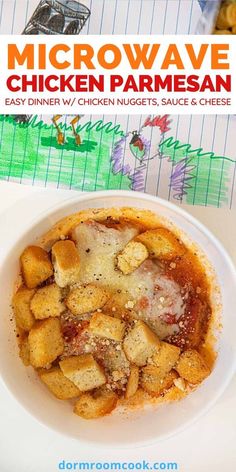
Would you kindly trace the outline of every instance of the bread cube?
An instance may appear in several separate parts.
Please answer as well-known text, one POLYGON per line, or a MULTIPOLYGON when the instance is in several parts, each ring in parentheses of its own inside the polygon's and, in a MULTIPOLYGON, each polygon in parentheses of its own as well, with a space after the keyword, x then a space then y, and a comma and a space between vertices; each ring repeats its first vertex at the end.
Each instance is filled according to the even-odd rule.
POLYGON ((122 341, 126 328, 126 324, 121 320, 99 312, 94 313, 90 321, 89 330, 93 335, 114 340, 119 342, 122 341))
POLYGON ((91 284, 86 285, 82 285, 72 290, 71 291, 66 300, 66 304, 71 313, 76 316, 95 311, 98 309, 102 308, 108 299, 108 295, 106 290, 101 287, 91 284))
POLYGON ((61 369, 64 375, 70 380, 83 392, 91 390, 101 386, 106 383, 106 378, 103 370, 97 362, 96 362, 91 354, 86 354, 78 356, 70 357, 63 360, 59 363, 61 369))
POLYGON ((30 355, 28 339, 29 338, 25 337, 21 340, 19 348, 19 355, 22 361, 25 366, 29 366, 30 364, 30 355))
POLYGON ((103 313, 108 315, 112 314, 115 318, 118 318, 128 322, 133 320, 137 316, 134 310, 130 308, 127 307, 131 306, 130 307, 134 305, 136 303, 129 299, 131 298, 129 294, 123 292, 119 293, 112 293, 111 296, 103 307, 102 310, 103 313))
POLYGON ((103 363, 104 367, 110 374, 115 371, 120 371, 125 372, 123 373, 129 372, 130 364, 123 350, 120 345, 116 345, 116 346, 111 343, 109 346, 106 346, 106 355, 104 356, 103 363))
POLYGON ((147 231, 137 236, 136 240, 143 243, 145 245, 149 252, 150 257, 164 260, 168 261, 176 257, 184 254, 185 248, 183 244, 166 228, 161 227, 156 229, 147 231))
POLYGON ((59 241, 54 244, 52 248, 52 259, 54 267, 54 274, 56 283, 62 288, 79 282, 80 266, 80 259, 78 251, 75 245, 72 241, 68 240, 59 241))
POLYGON ((17 328, 18 327, 25 331, 29 331, 33 326, 35 322, 34 316, 30 308, 30 303, 35 292, 35 290, 31 289, 32 290, 22 287, 14 294, 12 302, 17 328))
POLYGON ((56 367, 49 370, 45 370, 44 372, 39 372, 39 376, 42 381, 49 389, 55 397, 61 400, 65 400, 74 398, 78 397, 81 393, 77 386, 64 376, 60 368, 56 367))
POLYGON ((64 347, 64 343, 59 319, 55 318, 49 318, 49 319, 38 321, 29 333, 28 342, 29 342, 30 358, 30 363, 33 367, 37 368, 46 366, 55 360, 59 356, 63 353, 64 347))
POLYGON ((160 373, 158 368, 153 365, 149 365, 142 368, 141 383, 142 388, 150 395, 153 396, 159 396, 167 390, 172 386, 175 379, 178 378, 178 374, 173 370, 172 370, 167 374, 163 377, 160 377, 160 373))
POLYGON ((103 389, 105 390, 97 391, 92 395, 88 393, 82 395, 78 400, 75 405, 74 409, 74 413, 81 417, 85 419, 95 419, 106 415, 112 412, 115 408, 117 404, 118 398, 114 392, 103 389))
POLYGON ((40 247, 36 246, 28 246, 24 251, 20 257, 22 272, 25 283, 27 287, 31 289, 36 287, 53 275, 53 268, 50 259, 49 254, 45 250, 40 247))
POLYGON ((58 317, 65 310, 65 306, 61 301, 62 296, 60 288, 54 283, 50 285, 43 287, 37 290, 33 297, 31 301, 30 306, 35 318, 39 320, 51 317, 58 317))
POLYGON ((125 247, 123 251, 117 256, 117 266, 123 274, 127 275, 131 273, 141 265, 149 256, 147 248, 140 242, 134 241, 130 241, 125 247))
POLYGON ((126 388, 125 397, 127 399, 131 398, 137 391, 138 390, 139 382, 139 368, 136 366, 131 366, 130 370, 130 374, 126 388))
POLYGON ((156 335, 151 330, 143 321, 137 321, 134 326, 131 330, 126 336, 123 343, 123 347, 126 355, 129 361, 138 366, 144 366, 147 362, 148 358, 152 357, 155 352, 157 352, 160 347, 160 341, 156 335))
POLYGON ((152 360, 154 364, 159 371, 159 374, 161 378, 163 377, 174 368, 179 358, 181 350, 177 347, 168 343, 164 342, 161 342, 161 345, 159 351, 153 355, 152 360))
POLYGON ((210 374, 210 370, 204 360, 198 352, 194 350, 189 349, 182 353, 175 369, 176 369, 180 376, 192 384, 196 384, 201 382, 210 374))

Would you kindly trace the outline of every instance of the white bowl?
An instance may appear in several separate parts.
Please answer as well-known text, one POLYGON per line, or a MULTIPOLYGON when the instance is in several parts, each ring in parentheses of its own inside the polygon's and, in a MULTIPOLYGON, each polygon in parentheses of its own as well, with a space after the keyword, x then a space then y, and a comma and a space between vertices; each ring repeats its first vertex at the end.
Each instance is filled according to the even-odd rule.
POLYGON ((3 379, 9 390, 23 407, 34 417, 44 424, 60 433, 77 439, 82 442, 109 447, 133 447, 147 445, 172 435, 183 429, 204 414, 216 401, 223 392, 235 371, 236 359, 236 345, 235 341, 236 319, 235 313, 236 299, 236 275, 234 266, 225 250, 213 235, 200 223, 179 207, 158 198, 134 192, 120 191, 109 191, 83 195, 66 201, 63 205, 59 204, 33 221, 25 224, 25 233, 16 235, 15 241, 1 265, 0 282, 1 315, 0 328, 0 371, 3 379), (19 359, 17 345, 10 314, 10 309, 12 286, 19 270, 18 258, 25 246, 32 243, 62 217, 82 209, 113 206, 129 206, 148 209, 172 221, 175 225, 186 233, 207 255, 210 262, 215 269, 221 290, 223 307, 222 314, 223 327, 219 341, 219 355, 213 372, 196 391, 180 402, 153 407, 144 411, 135 412, 128 415, 116 414, 97 420, 85 421, 73 414, 70 402, 64 402, 54 399, 43 384, 39 381, 33 369, 24 367, 19 359))

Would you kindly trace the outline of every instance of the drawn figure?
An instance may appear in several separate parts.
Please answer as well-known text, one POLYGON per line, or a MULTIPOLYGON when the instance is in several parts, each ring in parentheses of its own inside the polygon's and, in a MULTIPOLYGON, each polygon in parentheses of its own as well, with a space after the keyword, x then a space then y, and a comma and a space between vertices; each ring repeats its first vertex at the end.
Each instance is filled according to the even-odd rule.
POLYGON ((121 173, 126 176, 128 176, 131 182, 131 190, 144 191, 145 189, 145 179, 148 163, 148 161, 152 160, 157 157, 162 157, 159 153, 159 143, 162 141, 164 134, 170 130, 170 125, 171 121, 169 115, 162 116, 156 116, 153 118, 149 116, 140 127, 139 130, 133 131, 129 131, 118 140, 113 148, 111 158, 113 174, 121 173), (129 146, 127 146, 127 141, 129 138, 129 146), (155 135, 155 139, 151 138, 155 135))
POLYGON ((185 157, 179 161, 173 163, 172 171, 171 173, 169 186, 173 193, 173 198, 176 200, 183 201, 183 198, 188 195, 189 190, 193 188, 194 182, 196 179, 196 164, 193 164, 194 158, 189 157, 185 157))
POLYGON ((52 119, 52 121, 55 127, 56 127, 57 133, 57 140, 58 144, 63 145, 65 141, 65 139, 64 135, 61 131, 59 126, 57 122, 62 116, 63 115, 54 115, 52 119))
POLYGON ((90 15, 90 11, 86 6, 79 2, 74 0, 41 0, 38 6, 30 19, 23 32, 23 34, 30 35, 36 35, 43 34, 54 35, 58 34, 73 35, 79 34, 88 19, 90 15))
POLYGON ((75 125, 78 123, 81 117, 82 116, 77 115, 74 119, 71 120, 71 123, 73 132, 75 139, 76 145, 78 145, 78 146, 82 144, 82 142, 80 136, 76 131, 75 125))
POLYGON ((169 185, 174 199, 181 201, 185 200, 185 202, 189 204, 210 205, 219 207, 229 200, 229 192, 228 185, 230 172, 232 172, 232 165, 235 166, 235 160, 223 155, 217 155, 212 151, 205 153, 203 147, 195 148, 189 143, 183 143, 179 141, 172 136, 169 136, 161 142, 159 148, 160 154, 164 160, 172 163, 172 169, 169 185))
POLYGON ((144 158, 145 154, 145 145, 140 135, 137 131, 133 131, 132 134, 132 138, 129 145, 130 147, 130 149, 133 154, 137 159, 141 160, 144 158))
MULTIPOLYGON (((54 115, 52 119, 52 121, 57 131, 57 140, 58 144, 63 145, 65 144, 65 135, 63 134, 59 125, 58 122, 62 116, 63 115, 54 115)), ((78 146, 82 144, 82 141, 80 136, 77 132, 75 126, 79 121, 82 117, 81 115, 78 115, 72 119, 70 123, 72 127, 72 131, 75 139, 75 144, 78 146)))

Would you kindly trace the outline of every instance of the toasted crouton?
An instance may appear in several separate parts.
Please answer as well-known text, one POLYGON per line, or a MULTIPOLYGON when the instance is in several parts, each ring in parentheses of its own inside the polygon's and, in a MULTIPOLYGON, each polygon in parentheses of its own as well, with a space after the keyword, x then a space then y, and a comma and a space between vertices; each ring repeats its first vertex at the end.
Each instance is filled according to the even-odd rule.
POLYGON ((25 283, 27 287, 31 289, 36 287, 53 275, 53 268, 48 254, 45 250, 40 247, 36 246, 28 246, 24 251, 20 257, 22 272, 25 283))
POLYGON ((38 321, 34 326, 29 333, 28 339, 30 352, 30 363, 32 366, 37 368, 46 366, 55 360, 59 356, 63 353, 64 345, 63 337, 61 331, 60 323, 59 319, 55 318, 49 318, 49 319, 38 321))
POLYGON ((144 366, 147 362, 148 358, 152 357, 153 354, 158 350, 160 346, 160 342, 157 336, 151 330, 143 321, 137 321, 134 326, 124 339, 123 346, 126 355, 129 361, 133 363, 138 366, 144 366))
POLYGON ((115 408, 118 400, 117 395, 113 392, 104 389, 102 390, 96 391, 93 395, 88 393, 81 396, 76 403, 74 409, 74 413, 81 417, 85 419, 95 419, 106 415, 112 412, 115 408))
POLYGON ((168 343, 164 342, 161 342, 160 350, 153 355, 152 360, 154 364, 159 371, 159 374, 161 378, 165 377, 165 375, 173 369, 177 362, 179 358, 181 350, 177 347, 168 343))
POLYGON ((54 244, 52 248, 52 259, 54 267, 54 271, 55 279, 56 283, 62 288, 79 282, 80 264, 80 259, 78 251, 74 243, 68 239, 64 241, 59 241, 54 244))
POLYGON ((90 312, 95 311, 98 309, 102 308, 108 299, 108 294, 106 290, 101 287, 91 284, 86 285, 82 285, 72 290, 71 291, 66 300, 66 304, 69 309, 73 315, 81 315, 90 312))
POLYGON ((160 373, 158 368, 153 365, 149 365, 142 368, 141 384, 142 388, 151 396, 157 396, 161 395, 164 391, 169 389, 173 384, 174 380, 179 376, 173 369, 164 377, 160 377, 160 373))
POLYGON ((149 256, 147 248, 140 242, 134 241, 130 241, 125 247, 123 251, 117 256, 117 266, 123 274, 127 275, 131 273, 141 265, 149 256))
POLYGON ((176 257, 181 255, 185 252, 185 248, 183 244, 166 228, 161 227, 156 229, 147 231, 137 236, 136 240, 143 243, 145 245, 149 252, 150 257, 155 258, 159 258, 163 260, 168 261, 176 257))
POLYGON ((103 313, 106 314, 110 315, 112 312, 112 316, 116 318, 122 319, 124 321, 132 321, 137 316, 133 309, 129 308, 128 307, 135 304, 130 300, 131 296, 127 293, 124 293, 124 291, 120 293, 111 293, 111 295, 102 309, 103 313))
POLYGON ((106 370, 111 374, 115 371, 121 371, 128 374, 130 366, 130 364, 121 346, 120 345, 116 345, 116 346, 111 343, 107 348, 106 350, 106 354, 104 357, 103 363, 106 370))
POLYGON ((122 321, 120 319, 109 316, 102 313, 96 312, 98 313, 94 313, 90 321, 89 330, 93 335, 118 341, 122 341, 126 328, 126 324, 122 321))
POLYGON ((136 392, 138 390, 139 380, 139 368, 136 366, 131 366, 130 370, 130 374, 127 385, 125 394, 125 398, 128 399, 132 397, 136 392))
POLYGON ((17 327, 25 331, 29 331, 33 326, 35 322, 35 319, 32 312, 30 308, 30 302, 33 296, 34 296, 35 290, 31 290, 23 287, 21 287, 15 294, 12 301, 15 318, 17 327))
POLYGON ((29 366, 30 364, 30 355, 29 348, 28 337, 24 337, 21 341, 20 343, 19 350, 19 355, 22 361, 25 366, 29 366))
POLYGON ((106 378, 103 370, 95 360, 91 354, 86 354, 78 356, 70 357, 63 360, 59 363, 61 369, 64 375, 70 380, 83 392, 102 386, 106 383, 106 378))
POLYGON ((43 287, 37 290, 32 299, 30 305, 30 307, 36 319, 43 319, 51 317, 56 317, 60 315, 65 309, 64 305, 61 301, 62 296, 60 288, 54 283, 50 285, 43 287))
POLYGON ((40 378, 49 389, 53 393, 55 397, 61 400, 65 400, 74 398, 78 397, 81 393, 77 386, 64 376, 60 368, 56 367, 49 370, 45 370, 44 372, 40 372, 39 375, 40 378))
POLYGON ((201 356, 196 350, 191 350, 191 349, 182 353, 175 369, 176 369, 180 376, 192 384, 196 384, 201 382, 210 374, 210 370, 201 356))

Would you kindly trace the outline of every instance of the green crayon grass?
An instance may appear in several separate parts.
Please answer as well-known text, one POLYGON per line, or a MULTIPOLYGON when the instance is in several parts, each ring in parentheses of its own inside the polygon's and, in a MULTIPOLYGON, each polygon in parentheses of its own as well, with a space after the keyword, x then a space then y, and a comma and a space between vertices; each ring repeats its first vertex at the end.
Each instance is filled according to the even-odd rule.
POLYGON ((190 144, 184 144, 171 137, 163 141, 160 145, 160 152, 163 158, 168 158, 173 164, 179 162, 185 158, 189 158, 189 164, 195 168, 191 170, 191 177, 190 186, 187 191, 185 198, 186 203, 195 205, 214 206, 219 207, 229 202, 229 188, 230 176, 233 171, 236 162, 228 157, 215 155, 215 152, 204 152, 202 148, 195 149, 194 150, 190 144))
POLYGON ((71 127, 64 125, 60 127, 65 136, 65 144, 62 146, 57 143, 56 131, 53 125, 49 125, 39 120, 36 115, 28 124, 16 123, 11 116, 0 115, 0 179, 9 180, 21 183, 31 183, 46 186, 47 182, 54 183, 56 187, 90 191, 106 189, 130 189, 130 179, 120 174, 109 174, 109 168, 111 149, 114 142, 123 134, 119 125, 115 126, 111 123, 104 123, 100 120, 93 123, 89 122, 78 126, 77 131, 81 136, 82 144, 77 146, 72 134, 71 127))

